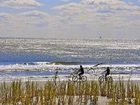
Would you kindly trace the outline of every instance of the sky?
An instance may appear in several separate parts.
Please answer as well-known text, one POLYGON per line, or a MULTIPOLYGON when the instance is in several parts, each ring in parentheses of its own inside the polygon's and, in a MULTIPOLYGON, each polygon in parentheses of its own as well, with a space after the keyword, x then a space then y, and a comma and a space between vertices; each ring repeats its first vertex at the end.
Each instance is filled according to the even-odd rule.
POLYGON ((129 39, 131 40, 140 39, 140 0, 0 0, 0 37, 11 37, 34 38, 52 38, 61 39, 96 39, 100 38, 107 39, 129 39))

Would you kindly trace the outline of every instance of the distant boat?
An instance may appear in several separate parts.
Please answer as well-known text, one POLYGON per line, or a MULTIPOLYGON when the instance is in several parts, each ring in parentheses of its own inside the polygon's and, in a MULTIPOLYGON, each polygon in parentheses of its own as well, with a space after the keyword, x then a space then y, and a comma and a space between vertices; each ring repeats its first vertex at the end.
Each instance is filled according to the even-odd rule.
POLYGON ((100 41, 102 38, 102 36, 99 36, 100 41))

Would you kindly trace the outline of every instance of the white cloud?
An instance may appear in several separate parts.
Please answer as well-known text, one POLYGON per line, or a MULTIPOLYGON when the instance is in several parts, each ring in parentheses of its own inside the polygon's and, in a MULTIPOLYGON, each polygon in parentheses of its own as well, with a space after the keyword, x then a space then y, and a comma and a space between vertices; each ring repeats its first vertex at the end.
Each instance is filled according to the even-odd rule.
MULTIPOLYGON (((77 34, 81 35, 84 34, 88 36, 93 38, 98 36, 100 31, 103 35, 103 37, 108 37, 115 38, 119 37, 128 38, 133 34, 133 36, 138 36, 139 33, 140 35, 140 31, 138 30, 137 30, 139 25, 140 28, 140 19, 139 21, 140 15, 140 7, 137 6, 133 4, 129 4, 121 0, 81 0, 81 3, 71 3, 55 7, 54 10, 59 11, 63 21, 65 21, 65 24, 68 24, 69 27, 75 27, 75 29, 77 30, 77 34), (129 18, 132 17, 133 19, 129 18), (133 30, 130 29, 132 28, 133 30), (82 29, 82 34, 81 32, 82 29)), ((76 31, 75 32, 73 33, 76 33, 76 31)))
POLYGON ((52 10, 54 12, 52 15, 46 12, 34 10, 34 11, 23 12, 19 13, 10 14, 0 13, 0 35, 4 35, 9 36, 9 35, 23 37, 45 37, 66 38, 98 38, 100 34, 104 38, 136 38, 140 38, 139 33, 140 35, 140 30, 138 29, 140 26, 140 12, 139 7, 134 5, 125 3, 121 0, 100 0, 96 1, 94 0, 95 3, 92 6, 91 3, 87 3, 86 4, 87 0, 83 0, 79 3, 67 3, 67 4, 54 7, 52 10), (102 11, 105 10, 107 11, 102 11))
POLYGON ((45 12, 39 11, 27 11, 29 12, 18 13, 8 14, 0 13, 0 17, 3 16, 4 16, 2 21, 0 18, 0 33, 1 36, 5 36, 9 37, 10 36, 15 37, 19 36, 17 37, 49 37, 54 35, 55 36, 58 31, 59 34, 59 29, 60 23, 58 17, 52 16, 45 12))
POLYGON ((14 8, 18 8, 29 7, 27 8, 40 6, 43 5, 39 2, 35 0, 7 0, 3 1, 4 0, 0 1, 1 2, 1 6, 4 6, 14 8))
POLYGON ((5 19, 8 18, 9 14, 7 13, 0 13, 0 17, 5 19))
POLYGON ((117 11, 115 10, 120 11, 118 10, 123 11, 127 11, 125 10, 129 11, 133 11, 138 10, 139 12, 140 8, 140 7, 137 6, 133 4, 127 3, 125 1, 121 0, 81 0, 81 3, 85 5, 92 5, 94 9, 98 10, 107 11, 105 10, 110 11, 115 11, 113 10, 117 11))

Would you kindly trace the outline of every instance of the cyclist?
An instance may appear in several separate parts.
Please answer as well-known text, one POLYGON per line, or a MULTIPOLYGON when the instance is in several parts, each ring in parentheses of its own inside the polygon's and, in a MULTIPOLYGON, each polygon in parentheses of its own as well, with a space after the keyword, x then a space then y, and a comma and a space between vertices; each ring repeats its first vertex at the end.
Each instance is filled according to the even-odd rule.
POLYGON ((80 69, 78 71, 79 79, 82 79, 82 77, 81 77, 84 73, 84 67, 83 69, 82 65, 80 65, 80 69))
POLYGON ((108 66, 105 71, 105 79, 107 79, 107 77, 110 73, 110 68, 108 66))

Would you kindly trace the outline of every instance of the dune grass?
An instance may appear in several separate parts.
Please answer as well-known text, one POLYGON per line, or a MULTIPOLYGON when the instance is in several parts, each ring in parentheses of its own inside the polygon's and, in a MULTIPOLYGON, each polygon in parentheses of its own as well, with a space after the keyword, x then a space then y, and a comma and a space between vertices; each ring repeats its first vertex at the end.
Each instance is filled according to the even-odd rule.
POLYGON ((11 83, 6 83, 4 82, 0 84, 0 104, 5 105, 85 105, 89 104, 93 105, 97 105, 99 97, 106 97, 107 99, 107 105, 130 105, 128 104, 140 105, 140 89, 138 84, 134 84, 133 82, 120 80, 121 81, 115 82, 105 82, 101 84, 98 83, 98 81, 77 82, 67 81, 47 81, 47 82, 40 85, 40 83, 27 81, 28 82, 15 81, 11 83))

